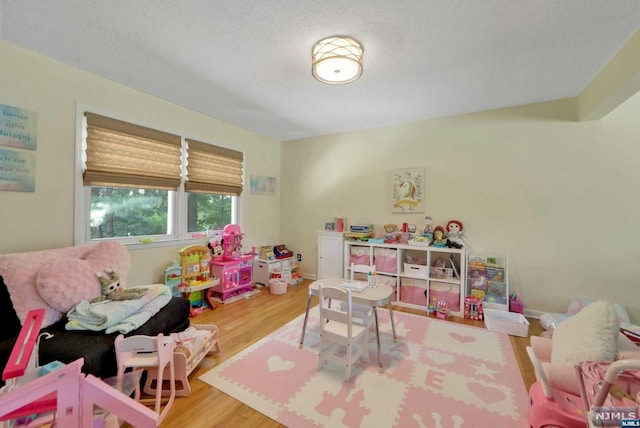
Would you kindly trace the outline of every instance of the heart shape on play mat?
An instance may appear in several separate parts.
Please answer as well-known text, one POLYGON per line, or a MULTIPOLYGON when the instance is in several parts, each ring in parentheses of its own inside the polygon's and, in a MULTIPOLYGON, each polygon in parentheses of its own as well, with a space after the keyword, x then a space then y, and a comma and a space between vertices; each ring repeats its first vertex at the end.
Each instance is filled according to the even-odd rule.
POLYGON ((478 383, 472 382, 468 384, 468 389, 475 395, 482 400, 485 404, 489 405, 504 400, 505 396, 504 392, 496 388, 489 386, 485 386, 478 383))
POLYGON ((457 341, 464 344, 465 343, 475 342, 476 338, 472 336, 468 336, 459 334, 454 332, 455 333, 450 333, 450 337, 451 337, 457 341))
POLYGON ((285 361, 279 356, 272 356, 268 358, 267 364, 270 372, 286 371, 292 369, 296 364, 292 361, 285 361))
POLYGON ((426 356, 438 365, 441 365, 453 363, 455 361, 455 357, 449 354, 447 354, 431 350, 426 352, 426 356))

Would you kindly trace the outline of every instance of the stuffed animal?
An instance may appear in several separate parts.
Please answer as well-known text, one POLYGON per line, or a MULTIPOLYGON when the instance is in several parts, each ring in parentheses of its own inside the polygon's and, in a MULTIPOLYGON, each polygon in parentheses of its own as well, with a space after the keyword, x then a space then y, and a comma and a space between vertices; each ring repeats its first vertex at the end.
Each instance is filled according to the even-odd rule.
POLYGON ((209 240, 209 242, 207 245, 211 251, 212 255, 214 258, 218 258, 222 257, 223 253, 223 245, 224 241, 221 235, 218 234, 209 240))
POLYGON ((119 281, 119 277, 117 273, 110 269, 105 269, 106 276, 99 272, 96 275, 102 287, 102 295, 91 300, 91 303, 94 303, 108 300, 115 301, 131 300, 139 298, 147 292, 147 288, 141 288, 143 287, 126 289, 121 287, 119 281))
POLYGON ((457 220, 450 220, 447 224, 446 229, 447 247, 454 248, 462 248, 465 246, 464 237, 462 232, 463 228, 463 224, 457 220))

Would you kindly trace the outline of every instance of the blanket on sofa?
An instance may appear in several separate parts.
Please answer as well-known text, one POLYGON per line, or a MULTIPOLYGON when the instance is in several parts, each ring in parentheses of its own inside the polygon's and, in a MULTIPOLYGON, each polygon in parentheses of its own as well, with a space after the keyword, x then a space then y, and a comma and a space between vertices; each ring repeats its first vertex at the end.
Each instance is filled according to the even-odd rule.
POLYGON ((107 334, 118 332, 125 334, 141 326, 170 301, 172 296, 169 286, 158 284, 141 287, 149 290, 138 299, 119 301, 106 301, 94 303, 84 300, 80 302, 68 312, 67 316, 69 320, 65 326, 66 330, 83 330, 100 331, 104 330, 107 334))

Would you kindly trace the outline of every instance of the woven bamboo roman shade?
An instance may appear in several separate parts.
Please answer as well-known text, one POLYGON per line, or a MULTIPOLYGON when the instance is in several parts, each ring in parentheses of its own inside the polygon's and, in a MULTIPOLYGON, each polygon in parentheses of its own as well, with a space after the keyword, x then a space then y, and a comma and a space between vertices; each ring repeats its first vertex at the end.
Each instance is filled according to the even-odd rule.
POLYGON ((185 191, 190 192, 225 194, 238 196, 243 190, 243 153, 192 140, 186 139, 188 147, 187 168, 187 180, 185 184, 185 191))
POLYGON ((86 167, 83 178, 85 186, 124 187, 175 190, 181 185, 181 137, 175 135, 87 112, 86 114, 87 130, 86 167))

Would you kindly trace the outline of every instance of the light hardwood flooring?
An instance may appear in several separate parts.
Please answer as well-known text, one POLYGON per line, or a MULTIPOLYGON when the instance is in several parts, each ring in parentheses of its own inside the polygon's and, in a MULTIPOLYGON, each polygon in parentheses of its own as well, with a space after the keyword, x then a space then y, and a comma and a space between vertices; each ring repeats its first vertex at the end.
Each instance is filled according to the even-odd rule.
MULTIPOLYGON (((285 295, 271 295, 267 288, 261 288, 261 293, 248 299, 224 305, 220 305, 214 310, 207 309, 201 314, 190 321, 196 324, 214 324, 218 326, 222 351, 220 355, 206 357, 190 376, 191 395, 177 398, 161 427, 199 428, 206 427, 280 427, 281 425, 236 400, 200 381, 198 377, 305 312, 308 295, 307 288, 311 280, 305 280, 301 283, 289 288, 285 295)), ((535 380, 533 369, 528 359, 525 348, 529 343, 529 339, 510 336, 527 390, 535 380)), ((536 335, 544 331, 537 320, 531 320, 529 335, 536 335)), ((395 310, 426 316, 425 311, 411 309, 394 306, 395 310)), ((452 322, 457 322, 471 325, 484 326, 483 322, 451 318, 452 322)), ((312 306, 318 302, 315 297, 312 306)))

